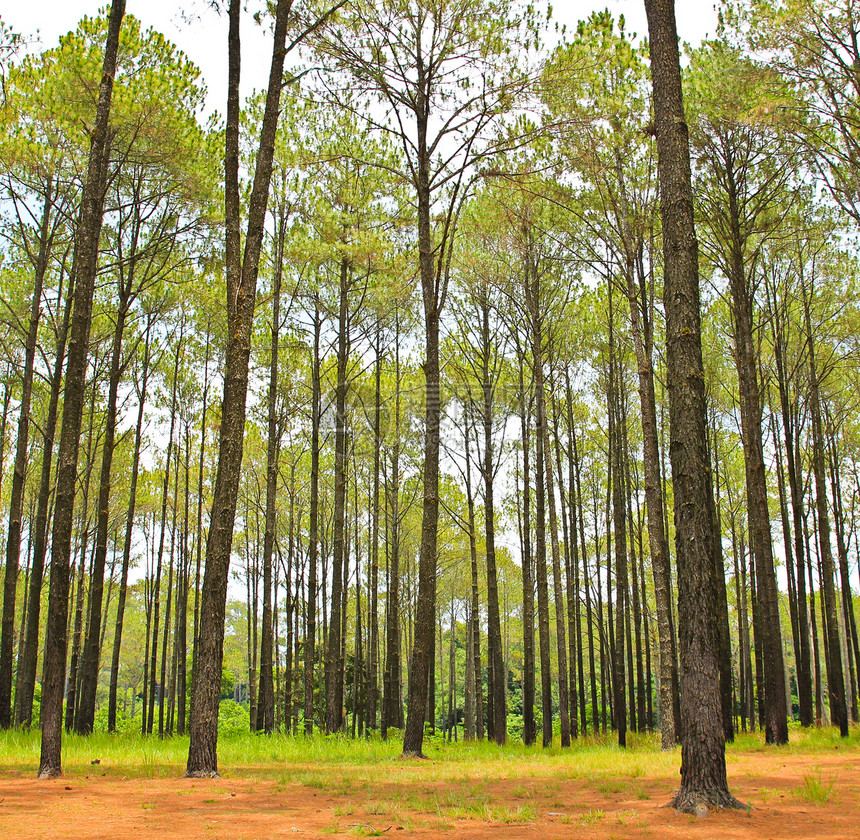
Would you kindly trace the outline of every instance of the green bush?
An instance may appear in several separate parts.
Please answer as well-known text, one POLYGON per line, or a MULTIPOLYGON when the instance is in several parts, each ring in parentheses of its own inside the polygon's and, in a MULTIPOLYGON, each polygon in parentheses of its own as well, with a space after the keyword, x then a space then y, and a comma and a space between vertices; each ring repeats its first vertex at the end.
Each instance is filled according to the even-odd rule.
MULTIPOLYGON (((125 735, 134 735, 140 733, 142 721, 142 704, 138 704, 134 718, 124 713, 121 705, 118 705, 116 715, 116 729, 117 733, 125 735)), ((94 723, 94 732, 108 732, 108 707, 106 703, 99 707, 95 714, 94 723)))
POLYGON ((231 699, 220 700, 218 726, 219 737, 227 737, 250 732, 250 719, 248 710, 231 699))

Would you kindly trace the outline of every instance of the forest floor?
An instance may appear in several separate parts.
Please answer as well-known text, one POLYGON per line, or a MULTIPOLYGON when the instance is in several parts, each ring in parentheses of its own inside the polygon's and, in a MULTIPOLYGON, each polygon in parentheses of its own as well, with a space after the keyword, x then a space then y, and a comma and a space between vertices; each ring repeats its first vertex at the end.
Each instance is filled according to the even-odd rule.
POLYGON ((357 742, 342 741, 332 748, 320 738, 302 750, 302 739, 245 738, 222 746, 222 778, 192 781, 181 777, 183 740, 176 738, 160 751, 113 748, 106 737, 68 744, 64 776, 53 781, 35 781, 35 766, 26 766, 37 743, 33 735, 0 738, 0 838, 99 840, 106 838, 145 840, 266 840, 298 836, 310 838, 384 836, 434 838, 539 838, 689 840, 860 838, 860 732, 855 726, 849 741, 841 741, 831 733, 802 734, 793 729, 791 745, 766 749, 759 738, 744 735, 726 754, 732 793, 750 806, 747 811, 714 811, 700 818, 678 814, 666 805, 678 781, 679 751, 660 753, 653 739, 642 738, 624 753, 603 741, 589 740, 568 751, 430 743, 428 761, 400 760, 391 744, 364 748, 357 742), (244 752, 252 763, 238 762, 244 752))

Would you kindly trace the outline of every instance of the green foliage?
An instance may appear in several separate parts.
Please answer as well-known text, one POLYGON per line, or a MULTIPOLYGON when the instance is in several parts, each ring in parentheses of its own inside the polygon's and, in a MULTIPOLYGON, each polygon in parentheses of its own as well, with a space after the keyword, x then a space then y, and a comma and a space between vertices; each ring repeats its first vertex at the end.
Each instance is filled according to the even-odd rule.
POLYGON ((248 732, 250 728, 250 719, 248 710, 231 699, 222 699, 219 704, 218 731, 220 737, 230 737, 240 735, 248 732))

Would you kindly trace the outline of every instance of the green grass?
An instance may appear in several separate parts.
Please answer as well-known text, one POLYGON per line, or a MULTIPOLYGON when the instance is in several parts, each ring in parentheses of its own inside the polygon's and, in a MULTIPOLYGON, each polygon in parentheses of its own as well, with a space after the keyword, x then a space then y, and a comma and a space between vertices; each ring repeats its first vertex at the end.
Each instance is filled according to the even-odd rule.
POLYGON ((831 797, 836 780, 836 773, 828 783, 823 778, 820 768, 817 768, 804 774, 802 778, 802 783, 797 795, 803 799, 812 803, 824 805, 831 797))
MULTIPOLYGON (((342 737, 243 734, 218 739, 219 769, 224 776, 274 780, 281 789, 297 785, 338 795, 362 796, 367 801, 385 801, 432 795, 438 783, 448 784, 479 802, 485 794, 485 786, 498 781, 515 780, 514 797, 525 799, 540 781, 540 790, 559 793, 562 783, 583 780, 609 795, 629 788, 640 791, 642 778, 666 782, 668 791, 676 781, 681 751, 661 752, 658 735, 629 734, 628 749, 619 749, 611 736, 591 736, 577 740, 570 749, 529 747, 516 742, 503 747, 488 742, 447 744, 439 736, 426 738, 425 749, 430 761, 401 760, 401 741, 375 738, 352 741, 342 737), (392 792, 378 792, 379 783, 391 785, 392 792)), ((182 776, 188 749, 187 737, 165 738, 98 733, 88 737, 64 735, 63 768, 68 777, 103 776, 138 778, 182 776)), ((860 751, 860 727, 853 726, 849 738, 841 739, 836 729, 808 730, 792 727, 790 744, 780 747, 765 747, 762 734, 741 734, 726 750, 730 765, 750 751, 784 751, 789 754, 814 756, 838 750, 860 751)), ((39 762, 40 732, 0 731, 0 773, 35 774, 39 762)), ((804 790, 814 801, 827 787, 822 780, 820 794, 811 780, 804 790)))

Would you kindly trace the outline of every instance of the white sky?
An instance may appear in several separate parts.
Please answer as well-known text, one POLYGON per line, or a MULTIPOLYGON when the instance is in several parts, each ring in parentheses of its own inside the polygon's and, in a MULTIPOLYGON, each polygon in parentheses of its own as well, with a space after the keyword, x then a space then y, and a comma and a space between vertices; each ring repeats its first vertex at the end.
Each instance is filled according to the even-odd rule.
MULTIPOLYGON (((127 12, 141 20, 145 27, 153 26, 178 45, 201 70, 208 90, 208 109, 223 112, 226 93, 226 15, 219 16, 213 9, 210 0, 127 0, 127 12)), ((43 49, 55 46, 60 36, 74 28, 83 15, 95 15, 108 0, 24 0, 0 13, 7 25, 30 39, 38 34, 43 49)), ((628 31, 643 34, 647 30, 643 0, 557 0, 553 5, 553 18, 570 29, 596 9, 609 8, 616 16, 624 14, 628 31)), ((243 94, 265 86, 271 52, 266 34, 247 13, 242 20, 243 54, 243 94)), ((712 0, 682 0, 676 4, 680 39, 695 44, 714 34, 717 19, 712 0)), ((547 32, 547 40, 554 40, 554 34, 547 32)), ((250 0, 249 6, 258 7, 259 3, 250 0)))

